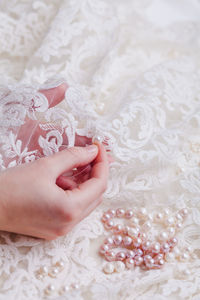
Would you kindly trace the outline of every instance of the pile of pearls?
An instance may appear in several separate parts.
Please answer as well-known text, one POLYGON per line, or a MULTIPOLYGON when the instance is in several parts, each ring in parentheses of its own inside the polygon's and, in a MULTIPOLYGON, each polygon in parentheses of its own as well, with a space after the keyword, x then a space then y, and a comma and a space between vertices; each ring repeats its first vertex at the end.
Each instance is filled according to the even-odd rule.
POLYGON ((188 214, 188 210, 184 208, 170 216, 170 212, 167 208, 162 212, 152 214, 148 214, 147 210, 143 207, 136 211, 130 209, 126 210, 122 208, 115 209, 111 209, 104 213, 101 219, 106 230, 112 232, 112 235, 106 238, 99 251, 108 263, 104 265, 103 269, 106 274, 110 274, 114 272, 120 272, 126 269, 132 269, 136 266, 149 270, 150 269, 159 269, 164 265, 166 261, 171 261, 176 258, 182 261, 188 260, 191 252, 190 247, 181 252, 177 246, 178 241, 176 237, 177 232, 182 228, 184 221, 188 214), (162 229, 156 236, 152 236, 152 230, 156 225, 162 229), (127 220, 128 224, 115 223, 113 219, 121 219, 127 220))
MULTIPOLYGON (((62 272, 65 267, 65 265, 64 261, 60 260, 61 261, 58 261, 53 265, 49 267, 45 265, 41 266, 37 271, 36 273, 36 277, 41 280, 42 280, 46 277, 56 278, 59 274, 61 272, 62 272)), ((56 287, 54 284, 49 284, 49 285, 45 287, 44 292, 47 296, 57 293, 61 295, 62 295, 74 290, 78 290, 79 289, 79 285, 76 283, 74 283, 70 285, 62 285, 57 288, 56 287)))

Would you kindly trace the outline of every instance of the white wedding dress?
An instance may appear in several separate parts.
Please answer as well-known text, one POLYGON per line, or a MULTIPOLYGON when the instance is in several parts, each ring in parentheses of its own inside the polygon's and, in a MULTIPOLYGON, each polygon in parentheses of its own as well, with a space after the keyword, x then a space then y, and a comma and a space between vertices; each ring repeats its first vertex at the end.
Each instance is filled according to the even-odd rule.
MULTIPOLYGON (((0 299, 58 299, 99 300, 103 299, 172 300, 200 300, 200 87, 200 0, 194 0, 13 0, 0 0, 0 74, 1 78, 0 101, 0 118, 1 169, 35 159, 36 153, 29 153, 17 138, 16 132, 27 114, 31 118, 49 123, 58 121, 66 130, 70 147, 74 144, 75 133, 92 136, 96 134, 108 137, 115 161, 110 168, 110 178, 102 205, 76 227, 67 235, 50 242, 3 232, 0 235, 0 299), (146 271, 139 269, 106 275, 102 270, 103 260, 98 253, 98 249, 105 236, 105 231, 101 222, 102 211, 115 207, 127 207, 135 209, 144 205, 150 212, 161 211, 167 207, 172 212, 184 207, 188 207, 189 215, 178 235, 180 247, 191 246, 193 259, 166 263, 163 269, 146 271), (59 81, 44 83, 48 78, 63 77, 69 85, 65 99, 59 106, 46 111, 47 101, 37 89, 59 85, 59 81), (64 263, 64 269, 54 278, 50 276, 38 277, 37 272, 43 266, 50 267, 62 259, 64 263), (62 284, 76 287, 63 294, 58 293, 62 284), (56 289, 49 295, 45 295, 45 289, 51 283, 56 289), (38 108, 34 112, 32 99, 38 108), (6 156, 9 152, 9 164, 6 156)), ((46 155, 58 150, 62 142, 61 134, 55 127, 43 129, 48 131, 46 139, 40 141, 46 155)))

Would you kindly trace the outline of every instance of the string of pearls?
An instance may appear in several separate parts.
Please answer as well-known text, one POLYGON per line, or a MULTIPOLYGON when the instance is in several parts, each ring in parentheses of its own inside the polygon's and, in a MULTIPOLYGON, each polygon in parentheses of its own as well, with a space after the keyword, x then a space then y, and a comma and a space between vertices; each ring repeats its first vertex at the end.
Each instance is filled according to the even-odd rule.
POLYGON ((126 269, 132 269, 136 266, 139 266, 143 269, 159 269, 164 265, 166 261, 171 261, 178 258, 181 261, 185 261, 189 259, 192 249, 188 247, 182 251, 177 247, 178 241, 176 237, 177 232, 182 228, 184 221, 188 214, 188 210, 184 208, 170 216, 170 212, 167 208, 162 212, 151 214, 150 215, 144 207, 136 211, 130 209, 126 210, 122 208, 114 209, 110 209, 104 213, 101 220, 103 223, 106 230, 112 232, 111 236, 105 239, 99 250, 100 254, 109 262, 104 265, 103 270, 106 274, 110 274, 114 272, 120 272, 126 269), (115 223, 113 219, 122 219, 127 220, 128 224, 115 223), (158 235, 153 236, 153 229, 155 232, 155 224, 159 229, 157 231, 158 235))

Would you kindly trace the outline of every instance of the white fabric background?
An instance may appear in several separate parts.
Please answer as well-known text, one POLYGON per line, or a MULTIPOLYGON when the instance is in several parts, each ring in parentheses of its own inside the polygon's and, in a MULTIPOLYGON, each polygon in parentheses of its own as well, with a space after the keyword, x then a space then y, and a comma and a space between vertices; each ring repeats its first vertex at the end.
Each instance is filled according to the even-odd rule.
POLYGON ((111 167, 109 184, 102 206, 74 229, 69 235, 51 242, 47 242, 5 233, 1 233, 0 260, 0 299, 44 299, 44 288, 52 282, 58 290, 62 284, 80 283, 80 289, 61 297, 56 292, 52 297, 57 299, 120 299, 159 300, 200 299, 200 153, 193 150, 191 143, 200 144, 200 21, 200 2, 196 0, 70 0, 9 0, 0 0, 0 75, 2 83, 20 82, 27 83, 42 83, 52 76, 61 75, 83 95, 76 100, 85 99, 97 111, 96 122, 105 134, 112 139, 115 162, 111 167), (189 207, 190 215, 179 235, 180 245, 186 246, 190 244, 197 257, 187 262, 168 263, 162 270, 143 271, 137 269, 119 274, 105 275, 102 271, 103 260, 98 256, 98 248, 105 233, 99 218, 106 208, 123 206, 136 208, 145 205, 151 211, 159 211, 168 206, 172 211, 184 207, 189 207), (54 279, 47 277, 42 281, 34 275, 41 265, 50 266, 61 258, 65 261, 65 269, 54 279), (186 269, 190 271, 190 276, 183 273, 186 269))

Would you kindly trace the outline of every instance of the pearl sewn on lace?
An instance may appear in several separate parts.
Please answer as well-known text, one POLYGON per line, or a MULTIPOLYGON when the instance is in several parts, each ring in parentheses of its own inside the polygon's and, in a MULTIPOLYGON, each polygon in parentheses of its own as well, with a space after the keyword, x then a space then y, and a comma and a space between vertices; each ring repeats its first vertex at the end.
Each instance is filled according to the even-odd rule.
POLYGON ((153 216, 147 213, 146 208, 140 208, 140 210, 136 211, 130 209, 126 210, 122 208, 115 209, 117 210, 111 209, 104 213, 101 220, 106 230, 111 231, 113 235, 111 237, 107 237, 101 246, 99 252, 108 262, 103 267, 103 271, 107 274, 111 274, 114 272, 123 272, 126 268, 130 270, 137 266, 141 267, 143 269, 160 269, 167 262, 171 262, 177 259, 180 261, 188 261, 192 257, 191 253, 192 249, 188 247, 181 252, 177 246, 177 239, 175 236, 177 232, 183 225, 184 220, 188 214, 188 211, 185 207, 171 217, 170 212, 167 208, 162 212, 157 213, 153 216), (152 230, 156 225, 159 226, 160 233, 152 239, 152 230), (114 219, 124 218, 124 225, 120 224, 115 224, 114 219))

